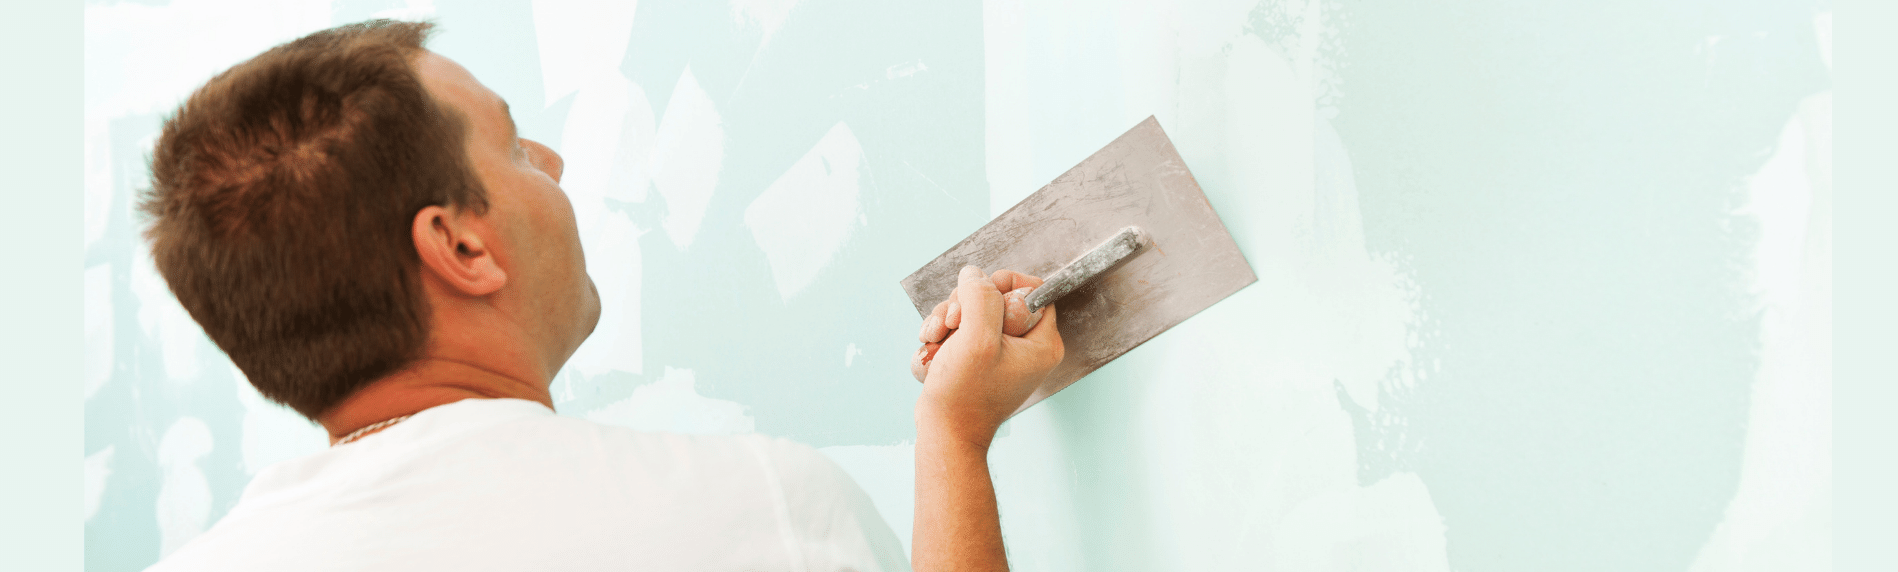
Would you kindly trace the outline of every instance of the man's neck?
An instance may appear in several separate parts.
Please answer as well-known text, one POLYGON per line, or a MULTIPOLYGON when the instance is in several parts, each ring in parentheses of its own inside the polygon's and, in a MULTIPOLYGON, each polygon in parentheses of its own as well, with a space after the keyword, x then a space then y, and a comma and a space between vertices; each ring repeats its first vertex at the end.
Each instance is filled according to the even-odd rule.
POLYGON ((416 413, 437 406, 468 399, 516 398, 539 402, 553 408, 547 383, 508 375, 465 361, 437 358, 423 358, 399 371, 370 383, 321 416, 320 421, 330 435, 332 444, 354 431, 378 422, 416 413))

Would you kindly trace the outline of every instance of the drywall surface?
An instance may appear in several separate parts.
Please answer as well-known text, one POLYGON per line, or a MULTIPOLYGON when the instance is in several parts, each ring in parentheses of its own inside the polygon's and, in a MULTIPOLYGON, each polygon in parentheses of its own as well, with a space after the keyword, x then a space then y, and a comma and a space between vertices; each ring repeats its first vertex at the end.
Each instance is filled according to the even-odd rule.
POLYGON ((207 77, 270 46, 317 29, 375 16, 436 18, 442 28, 431 48, 459 61, 510 102, 523 134, 559 150, 604 314, 599 328, 552 384, 560 413, 645 430, 782 435, 816 445, 858 479, 906 543, 910 533, 915 385, 906 369, 917 321, 896 281, 1145 117, 1157 115, 1261 280, 1009 422, 991 455, 1011 560, 1021 570, 1806 570, 1830 567, 1830 14, 1822 3, 1772 2, 1419 3, 1249 0, 1176 2, 586 1, 129 2, 89 2, 86 13, 86 522, 88 570, 140 570, 216 522, 260 468, 325 446, 321 429, 259 396, 181 309, 153 270, 131 207, 161 118, 207 77))

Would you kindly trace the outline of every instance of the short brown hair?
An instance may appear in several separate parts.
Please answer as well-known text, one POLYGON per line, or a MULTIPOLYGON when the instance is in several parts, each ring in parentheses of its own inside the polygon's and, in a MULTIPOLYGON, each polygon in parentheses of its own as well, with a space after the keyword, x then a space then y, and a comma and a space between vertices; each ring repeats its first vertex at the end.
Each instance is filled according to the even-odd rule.
POLYGON ((487 200, 465 151, 466 118, 427 93, 413 65, 433 27, 430 23, 375 20, 323 30, 274 48, 219 74, 195 92, 166 123, 151 158, 152 184, 138 207, 153 221, 145 236, 152 242, 155 265, 183 306, 262 394, 314 419, 369 382, 400 369, 418 357, 428 337, 428 311, 410 228, 416 212, 429 205, 460 206, 484 212, 487 200))

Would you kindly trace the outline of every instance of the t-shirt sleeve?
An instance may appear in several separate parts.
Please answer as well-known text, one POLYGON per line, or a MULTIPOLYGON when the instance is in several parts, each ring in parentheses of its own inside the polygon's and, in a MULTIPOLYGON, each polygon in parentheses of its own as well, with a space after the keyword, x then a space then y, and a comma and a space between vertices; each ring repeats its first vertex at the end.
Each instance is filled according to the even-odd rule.
POLYGON ((852 571, 857 572, 906 572, 910 570, 909 562, 899 539, 877 510, 867 493, 844 471, 830 459, 810 446, 782 439, 772 439, 769 446, 783 484, 785 501, 801 556, 810 572, 852 571))

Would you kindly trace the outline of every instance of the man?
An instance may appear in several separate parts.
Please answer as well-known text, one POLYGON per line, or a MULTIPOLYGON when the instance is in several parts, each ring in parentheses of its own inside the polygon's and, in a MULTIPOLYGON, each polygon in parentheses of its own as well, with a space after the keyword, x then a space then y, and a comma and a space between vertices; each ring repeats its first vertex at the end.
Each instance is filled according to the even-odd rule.
MULTIPOLYGON (((812 448, 762 436, 713 437, 642 433, 554 415, 547 385, 600 318, 599 298, 586 274, 572 207, 558 185, 563 162, 549 147, 518 137, 504 102, 455 62, 422 48, 431 25, 380 20, 326 30, 272 49, 210 80, 167 123, 153 153, 153 187, 143 199, 156 264, 181 302, 262 393, 323 424, 333 448, 262 471, 223 520, 152 570, 892 570, 908 568, 894 536, 853 481, 812 448)), ((995 431, 1063 355, 1053 308, 1022 337, 1001 334, 1002 292, 1040 284, 1034 277, 969 268, 952 299, 938 306, 922 341, 940 343, 917 406, 917 493, 913 564, 918 570, 1006 568, 986 454, 995 431)))

